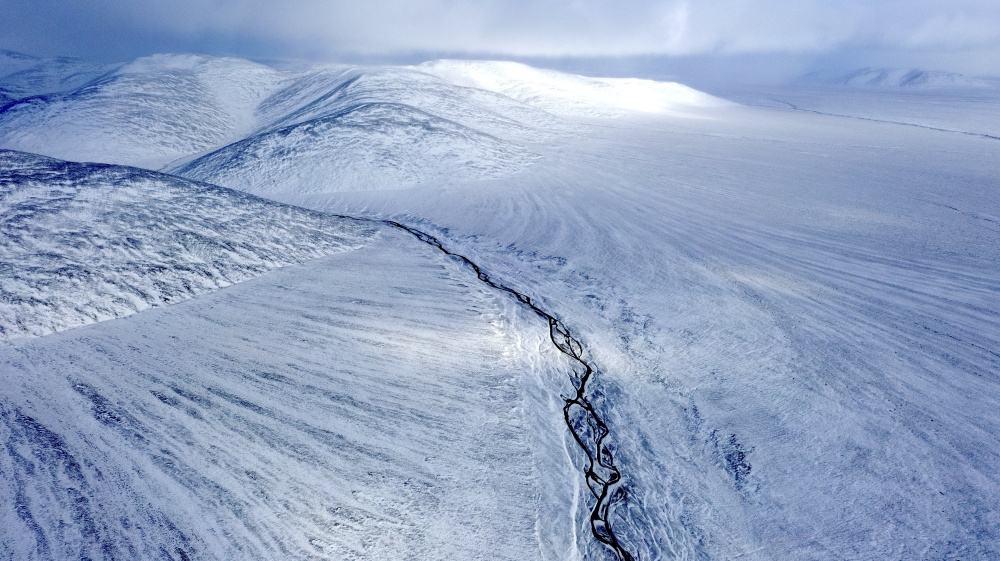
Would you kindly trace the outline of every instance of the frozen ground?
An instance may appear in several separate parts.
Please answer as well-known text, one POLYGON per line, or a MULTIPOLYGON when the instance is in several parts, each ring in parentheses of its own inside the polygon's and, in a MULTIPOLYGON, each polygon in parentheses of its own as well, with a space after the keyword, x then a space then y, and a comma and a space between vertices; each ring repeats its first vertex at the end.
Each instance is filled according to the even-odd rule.
MULTIPOLYGON (((782 107, 740 107, 691 96, 681 89, 625 81, 612 84, 642 98, 676 92, 670 111, 639 113, 611 106, 596 81, 502 65, 441 63, 437 70, 328 68, 306 71, 277 87, 254 110, 259 128, 243 141, 186 155, 170 168, 315 210, 397 220, 429 232, 557 316, 583 341, 586 356, 598 369, 588 397, 611 431, 607 443, 624 480, 615 486, 610 521, 621 543, 635 559, 986 559, 1000 556, 1000 403, 1000 210, 995 97, 958 90, 914 95, 815 89, 740 93, 782 107), (511 174, 454 175, 436 150, 456 140, 370 144, 370 125, 349 133, 333 117, 360 103, 422 112, 529 150, 532 162, 511 174), (295 175, 346 138, 371 160, 349 183, 331 174, 295 175), (421 170, 417 182, 392 175, 401 164, 421 170), (567 102, 573 116, 543 113, 567 102), (290 156, 261 158, 261 145, 290 156)), ((583 482, 585 460, 560 422, 568 366, 549 344, 539 321, 434 249, 384 229, 369 246, 284 269, 174 306, 1 347, 11 384, 2 396, 7 445, 4 467, 9 552, 59 558, 63 547, 95 553, 102 545, 142 557, 188 554, 220 559, 246 550, 262 557, 377 558, 482 558, 610 559, 614 556, 589 534, 587 518, 593 499, 583 482), (442 451, 429 465, 419 463, 430 446, 442 451), (44 463, 65 466, 60 473, 37 471, 44 463)))

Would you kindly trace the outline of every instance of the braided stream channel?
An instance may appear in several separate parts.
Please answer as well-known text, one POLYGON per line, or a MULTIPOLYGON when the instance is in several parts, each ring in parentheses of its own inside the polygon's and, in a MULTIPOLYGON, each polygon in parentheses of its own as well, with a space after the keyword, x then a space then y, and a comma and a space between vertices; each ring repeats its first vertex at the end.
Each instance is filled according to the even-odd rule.
POLYGON ((585 474, 587 484, 596 501, 590 516, 590 526, 594 537, 613 551, 619 561, 634 561, 634 557, 624 548, 615 535, 610 522, 610 507, 616 499, 615 488, 622 479, 620 471, 614 464, 613 454, 605 442, 610 432, 608 426, 599 416, 587 398, 587 383, 597 370, 583 358, 583 346, 560 320, 540 307, 528 296, 491 278, 481 267, 467 257, 450 251, 436 238, 422 231, 392 220, 356 217, 345 215, 333 215, 341 218, 388 226, 407 232, 422 242, 436 248, 448 256, 468 266, 476 273, 479 280, 493 288, 509 294, 548 323, 550 340, 559 352, 570 358, 575 365, 572 376, 575 392, 571 397, 564 396, 564 420, 572 435, 588 459, 585 474))

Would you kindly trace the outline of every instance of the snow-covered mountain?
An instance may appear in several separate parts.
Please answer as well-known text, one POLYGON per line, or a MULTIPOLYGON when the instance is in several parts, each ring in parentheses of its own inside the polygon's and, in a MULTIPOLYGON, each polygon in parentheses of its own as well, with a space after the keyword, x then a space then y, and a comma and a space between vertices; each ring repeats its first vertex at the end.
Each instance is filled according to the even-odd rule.
POLYGON ((0 474, 0 556, 30 559, 79 557, 325 559, 829 559, 992 558, 1000 556, 1000 437, 1000 208, 995 135, 963 126, 995 115, 995 99, 964 87, 942 95, 910 95, 887 120, 872 109, 905 96, 873 88, 850 96, 858 112, 823 113, 847 88, 810 88, 816 109, 768 98, 787 109, 736 106, 675 84, 586 78, 505 63, 441 61, 413 67, 316 66, 280 71, 232 59, 164 55, 135 61, 76 91, 27 101, 0 115, 0 139, 49 138, 51 148, 68 150, 92 129, 112 140, 85 146, 97 161, 128 157, 164 164, 173 175, 4 152, 4 267, 26 316, 44 327, 49 300, 74 313, 79 301, 126 302, 164 272, 170 298, 197 290, 199 297, 114 320, 0 344, 0 474), (217 290, 231 270, 257 277, 217 290), (123 121, 114 104, 148 108, 123 121), (296 207, 265 201, 236 191, 256 192, 296 207))
POLYGON ((104 320, 121 317, 244 281, 280 267, 357 247, 366 238, 365 227, 304 210, 280 205, 234 191, 133 168, 64 162, 30 154, 0 150, 0 340, 45 334, 104 320))
POLYGON ((114 70, 121 65, 113 64, 99 64, 72 57, 59 57, 51 59, 41 59, 36 64, 0 77, 0 83, 16 98, 21 98, 54 94, 76 90, 114 70))
POLYGON ((0 49, 0 76, 4 76, 38 64, 41 60, 36 57, 22 53, 0 49))
POLYGON ((280 77, 276 71, 247 61, 179 55, 147 57, 121 66, 72 90, 26 97, 6 105, 0 113, 0 146, 76 161, 94 161, 155 168, 175 159, 241 138, 254 128, 253 111, 256 103, 279 83, 280 77))
POLYGON ((496 178, 522 171, 538 157, 524 147, 435 116, 406 105, 387 103, 359 104, 333 114, 255 136, 235 143, 171 170, 182 176, 241 189, 261 196, 280 192, 313 193, 403 188, 422 183, 437 183, 496 178))
POLYGON ((553 133, 558 124, 551 116, 499 95, 458 87, 424 73, 406 69, 371 69, 336 67, 286 74, 246 61, 162 54, 125 64, 74 91, 26 97, 8 103, 0 113, 0 146, 72 160, 96 161, 156 168, 174 160, 173 169, 214 148, 225 148, 186 168, 195 177, 226 185, 247 184, 249 190, 260 192, 281 191, 288 182, 314 182, 317 190, 397 188, 450 175, 466 178, 491 178, 523 170, 536 156, 522 144, 527 139, 538 141, 553 133), (238 175, 231 161, 263 158, 282 160, 294 173, 238 175), (379 127, 367 126, 377 120, 379 127))
POLYGON ((529 145, 551 137, 562 124, 551 116, 496 94, 457 87, 432 76, 407 69, 367 69, 345 68, 322 70, 295 77, 259 105, 256 113, 263 124, 256 134, 193 160, 168 167, 173 173, 265 195, 289 191, 323 192, 403 188, 432 182, 491 179, 521 172, 538 158, 529 145))

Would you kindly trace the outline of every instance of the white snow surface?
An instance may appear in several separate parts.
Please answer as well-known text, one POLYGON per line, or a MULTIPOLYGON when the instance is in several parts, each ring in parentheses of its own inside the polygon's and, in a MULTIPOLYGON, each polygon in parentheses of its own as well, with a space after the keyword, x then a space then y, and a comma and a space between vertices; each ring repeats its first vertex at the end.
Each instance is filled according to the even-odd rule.
POLYGON ((278 85, 279 73, 265 66, 237 59, 215 58, 187 55, 159 55, 135 60, 69 91, 25 98, 9 104, 0 113, 0 147, 36 153, 73 161, 92 161, 157 168, 175 159, 241 138, 254 128, 253 111, 257 102, 278 85))
MULTIPOLYGON (((922 127, 777 109, 720 107, 712 120, 634 118, 602 123, 541 154, 543 159, 521 178, 457 190, 444 187, 401 192, 289 197, 285 200, 323 210, 388 215, 431 231, 561 317, 583 339, 600 370, 591 397, 608 422, 628 498, 615 503, 613 525, 626 548, 639 558, 777 559, 990 558, 1000 555, 1000 478, 994 468, 1000 460, 1000 202, 996 139, 922 127)), ((948 113, 915 102, 913 106, 950 126, 948 113)), ((994 105, 969 101, 967 109, 988 115, 994 105)))
POLYGON ((0 408, 0 474, 0 554, 12 559, 481 559, 532 560, 565 558, 572 553, 574 532, 568 502, 576 475, 566 459, 558 396, 561 365, 547 348, 537 318, 527 318, 507 300, 469 283, 467 272, 440 254, 423 251, 412 237, 386 232, 366 247, 286 268, 221 291, 126 318, 0 347, 0 368, 5 380, 0 408))
POLYGON ((683 114, 697 108, 725 106, 728 102, 677 83, 629 78, 593 78, 538 68, 515 62, 495 61, 440 60, 419 65, 418 69, 441 77, 455 84, 496 92, 557 115, 584 116, 622 116, 626 111, 659 114, 683 114))
POLYGON ((823 114, 845 118, 930 129, 939 131, 1000 138, 1000 87, 969 89, 902 89, 882 90, 860 89, 837 89, 834 94, 829 88, 801 87, 759 87, 717 92, 722 96, 744 104, 823 114))
POLYGON ((0 340, 42 335, 86 324, 124 316, 247 280, 270 270, 352 248, 364 243, 366 228, 301 209, 287 207, 238 192, 133 168, 90 164, 75 164, 18 152, 0 150, 0 340))
MULTIPOLYGON (((806 106, 748 107, 702 101, 660 114, 608 106, 595 83, 500 64, 441 62, 412 69, 331 67, 300 71, 268 92, 254 111, 257 129, 230 146, 189 153, 171 167, 317 211, 397 220, 426 231, 561 319, 583 343, 583 354, 597 369, 586 396, 611 431, 606 441, 624 480, 615 486, 609 522, 634 559, 993 559, 1000 550, 1000 214, 998 140, 987 123, 997 111, 994 98, 967 90, 906 97, 873 90, 847 98, 843 89, 811 89, 806 106), (468 130, 523 147, 533 153, 532 165, 478 179, 455 173, 463 160, 443 156, 420 164, 406 189, 372 189, 385 161, 414 162, 426 148, 492 146, 468 130), (332 150, 351 149, 353 163, 380 134, 385 157, 353 169, 332 150), (331 188, 320 188, 294 164, 320 161, 325 153, 331 188), (358 124, 354 146, 343 123, 358 124)), ((540 320, 436 249, 383 226, 366 246, 288 267, 172 306, 0 347, 4 383, 0 396, 1 554, 15 558, 407 558, 614 559, 588 530, 593 497, 582 476, 585 460, 561 421, 567 364, 553 351, 540 320)), ((180 194, 173 201, 195 220, 202 212, 180 194)), ((213 241, 239 234, 235 228, 211 234, 213 241)), ((490 163, 501 151, 478 152, 490 163)))
POLYGON ((355 105, 338 113, 260 135, 228 146, 175 169, 177 174, 266 196, 278 192, 326 192, 406 188, 421 183, 498 178, 520 172, 538 157, 525 148, 404 105, 385 103, 355 105))

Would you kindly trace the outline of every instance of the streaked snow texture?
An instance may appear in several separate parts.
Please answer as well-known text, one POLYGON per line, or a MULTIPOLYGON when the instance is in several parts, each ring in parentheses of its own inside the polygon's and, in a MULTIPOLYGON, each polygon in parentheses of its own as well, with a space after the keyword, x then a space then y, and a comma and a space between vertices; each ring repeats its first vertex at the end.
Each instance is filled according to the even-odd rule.
POLYGON ((243 281, 273 269, 355 247, 364 242, 366 227, 300 209, 287 207, 241 193, 139 169, 93 164, 75 164, 18 152, 0 151, 0 339, 49 333, 97 321, 120 317, 243 281))
MULTIPOLYGON (((638 559, 993 559, 1000 551, 1000 197, 994 98, 982 90, 935 91, 909 96, 873 91, 752 92, 786 109, 727 106, 698 96, 657 116, 614 107, 593 81, 489 63, 441 63, 416 69, 331 67, 298 71, 260 95, 245 142, 187 153, 171 167, 318 210, 389 217, 425 230, 562 318, 600 370, 590 388, 625 480, 611 520, 619 538, 638 559), (484 165, 508 166, 514 145, 533 154, 516 174, 465 172, 470 152, 484 165), (381 155, 351 169, 339 150, 381 155), (456 145, 436 168, 420 157, 456 145), (324 169, 331 175, 322 188, 312 178, 324 169), (349 169, 352 179, 338 183, 337 168, 349 169)), ((95 556, 102 543, 142 558, 179 549, 209 558, 258 557, 606 559, 607 551, 586 532, 589 495, 560 420, 564 378, 538 324, 434 250, 385 233, 385 243, 312 261, 173 306, 3 347, 4 474, 8 556, 66 557, 70 550, 95 556)), ((642 100, 661 86, 625 81, 615 85, 642 100)))
POLYGON ((384 231, 381 240, 358 250, 315 260, 173 306, 46 337, 0 346, 0 367, 5 377, 0 405, 0 506, 0 554, 6 559, 513 559, 563 558, 573 546, 568 503, 575 473, 567 462, 558 401, 549 404, 565 378, 554 366, 565 365, 545 343, 537 317, 525 319, 507 300, 468 283, 468 271, 411 239, 384 231), (545 461, 562 467, 553 473, 545 461))
MULTIPOLYGON (((525 177, 456 192, 446 189, 288 198, 319 209, 388 214, 433 230, 456 250, 489 265, 494 275, 539 298, 587 343, 601 371, 594 389, 606 396, 594 399, 611 428, 629 499, 616 507, 615 529, 625 545, 642 558, 777 559, 992 558, 1000 555, 1000 355, 1000 189, 996 140, 937 130, 775 109, 718 108, 711 119, 654 119, 606 121, 547 152, 525 177)), ((948 112, 914 104, 948 126, 948 112)), ((967 107, 987 115, 994 106, 970 102, 967 107)))

